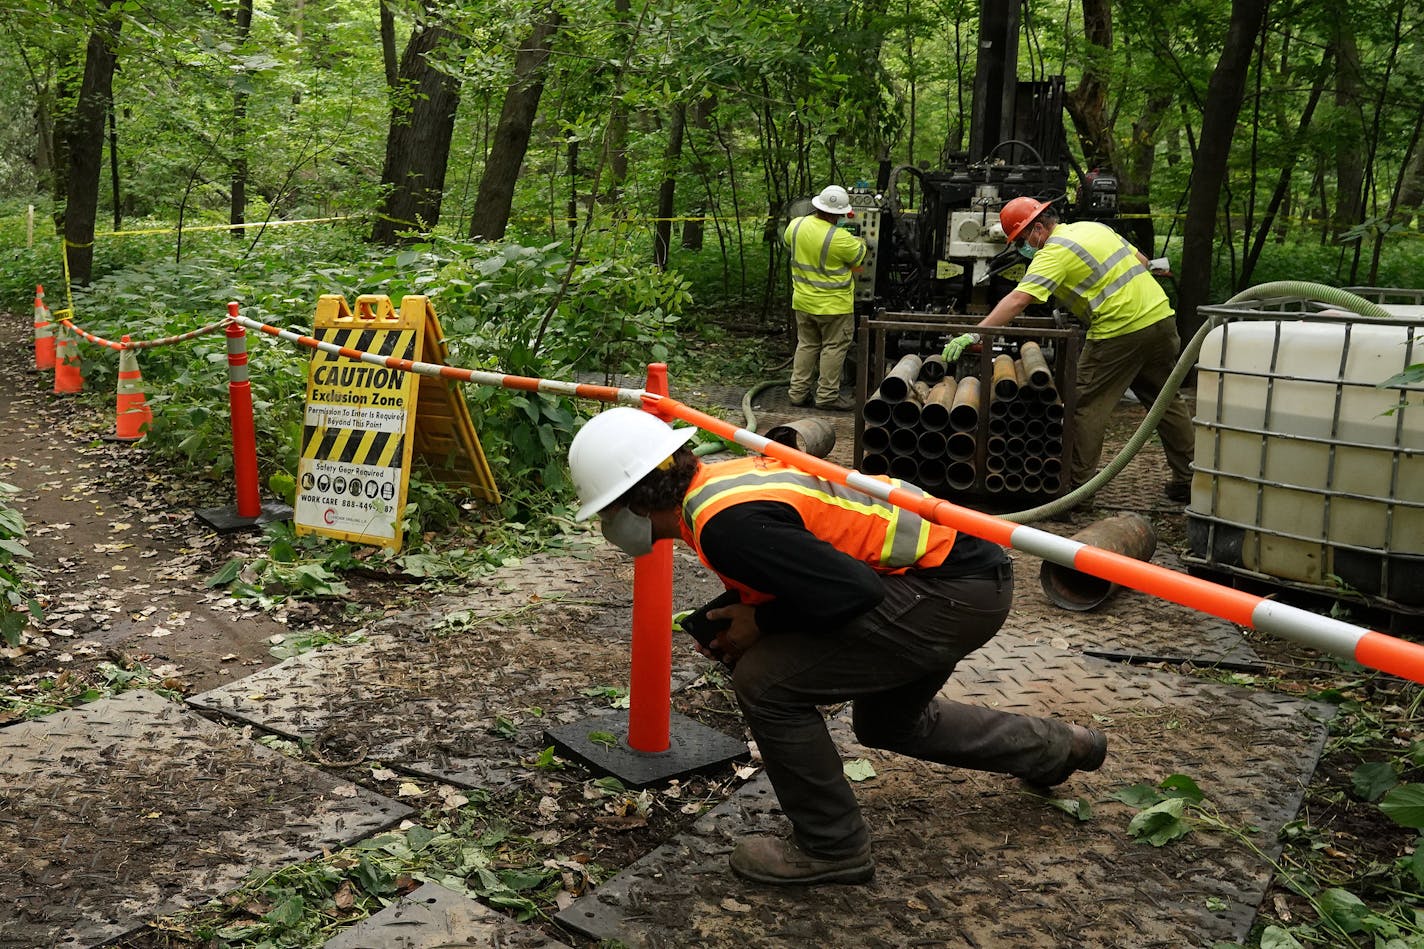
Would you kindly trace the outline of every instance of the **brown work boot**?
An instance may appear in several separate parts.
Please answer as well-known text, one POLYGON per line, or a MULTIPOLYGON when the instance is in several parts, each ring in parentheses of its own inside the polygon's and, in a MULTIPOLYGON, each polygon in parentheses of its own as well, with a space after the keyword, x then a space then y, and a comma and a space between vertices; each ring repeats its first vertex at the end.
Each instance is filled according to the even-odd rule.
POLYGON ((804 885, 824 883, 860 884, 871 880, 875 872, 868 844, 855 854, 840 858, 821 858, 805 853, 792 839, 766 836, 745 837, 737 844, 730 858, 731 869, 739 876, 750 881, 775 885, 804 885))
POLYGON ((810 405, 812 400, 810 393, 804 395, 799 397, 789 396, 789 401, 792 406, 799 407, 806 407, 810 405))
POLYGON ((1076 771, 1097 771, 1104 762, 1107 749, 1107 737, 1104 732, 1070 723, 1071 735, 1069 754, 1063 764, 1056 770, 1039 775, 1021 777, 1028 783, 1041 788, 1048 788, 1061 784, 1076 771))
POLYGON ((855 407, 855 402, 850 396, 844 395, 840 395, 834 401, 828 402, 817 402, 816 407, 821 410, 839 412, 852 411, 855 407))

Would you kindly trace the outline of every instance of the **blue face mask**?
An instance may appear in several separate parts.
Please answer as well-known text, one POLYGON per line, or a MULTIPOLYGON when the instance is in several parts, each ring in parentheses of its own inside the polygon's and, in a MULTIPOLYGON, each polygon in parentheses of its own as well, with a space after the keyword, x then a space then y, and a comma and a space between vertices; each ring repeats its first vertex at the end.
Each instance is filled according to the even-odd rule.
POLYGON ((1018 247, 1019 254, 1024 258, 1030 260, 1035 256, 1037 249, 1025 242, 1018 247))

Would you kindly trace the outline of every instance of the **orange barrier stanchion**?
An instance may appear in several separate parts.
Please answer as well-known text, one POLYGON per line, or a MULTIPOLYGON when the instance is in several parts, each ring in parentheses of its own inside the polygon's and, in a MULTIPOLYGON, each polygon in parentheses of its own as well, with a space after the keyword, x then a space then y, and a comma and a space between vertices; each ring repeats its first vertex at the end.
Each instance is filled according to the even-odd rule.
MULTIPOLYGON (((671 677, 671 640, 673 545, 672 540, 658 540, 650 553, 634 560, 634 579, 628 744, 633 750, 649 753, 663 752, 669 749, 671 677)), ((666 364, 657 363, 647 366, 646 391, 662 395, 669 393, 666 364)))
POLYGON ((57 331, 53 392, 57 394, 74 394, 82 392, 84 380, 78 342, 73 333, 61 325, 57 331))
POLYGON ((50 313, 44 302, 43 285, 37 285, 34 307, 34 353, 36 370, 51 370, 55 369, 56 353, 54 331, 50 318, 50 313))
POLYGON ((239 304, 228 303, 229 320, 225 330, 228 358, 230 408, 236 497, 236 507, 201 509, 196 512, 199 518, 219 531, 229 532, 272 521, 290 519, 293 510, 285 504, 263 504, 260 497, 253 411, 253 401, 249 376, 246 331, 237 319, 239 304))
POLYGON ((117 387, 115 432, 112 441, 133 442, 142 438, 146 427, 152 423, 153 417, 151 408, 147 405, 139 366, 128 335, 124 335, 119 353, 119 363, 117 387))
MULTIPOLYGON (((245 329, 237 323, 230 323, 226 331, 228 355, 230 407, 238 517, 254 518, 262 513, 258 483, 252 396, 249 376, 245 329)), ((239 304, 229 303, 229 314, 235 315, 239 304)))

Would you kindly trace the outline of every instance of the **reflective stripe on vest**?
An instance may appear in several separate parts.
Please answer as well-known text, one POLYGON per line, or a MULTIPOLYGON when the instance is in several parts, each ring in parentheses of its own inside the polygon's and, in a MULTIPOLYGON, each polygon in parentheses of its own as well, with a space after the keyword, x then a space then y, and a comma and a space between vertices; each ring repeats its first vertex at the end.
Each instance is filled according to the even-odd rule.
MULTIPOLYGON (((760 456, 704 466, 698 473, 684 499, 682 511, 686 537, 701 557, 700 534, 710 517, 737 503, 767 501, 786 503, 796 509, 809 532, 881 573, 901 573, 913 566, 932 567, 945 562, 957 532, 926 520, 913 512, 760 456)), ((915 486, 884 477, 877 478, 910 492, 921 493, 915 486)))
POLYGON ((827 264, 835 228, 828 224, 813 263, 802 259, 801 228, 809 221, 821 220, 813 216, 804 216, 793 222, 789 243, 792 251, 791 274, 793 282, 817 289, 834 291, 850 289, 853 282, 853 275, 850 267, 844 265, 828 269, 827 264))
MULTIPOLYGON (((1100 261, 1082 245, 1066 237, 1055 234, 1044 243, 1063 247, 1072 253, 1089 268, 1089 276, 1075 286, 1062 289, 1085 303, 1089 310, 1095 311, 1113 294, 1139 275, 1150 275, 1137 259, 1136 252, 1125 241, 1104 260, 1100 261), (1119 267, 1125 260, 1130 262, 1126 269, 1119 267)), ((1036 285, 1048 286, 1044 281, 1035 281, 1036 285)))

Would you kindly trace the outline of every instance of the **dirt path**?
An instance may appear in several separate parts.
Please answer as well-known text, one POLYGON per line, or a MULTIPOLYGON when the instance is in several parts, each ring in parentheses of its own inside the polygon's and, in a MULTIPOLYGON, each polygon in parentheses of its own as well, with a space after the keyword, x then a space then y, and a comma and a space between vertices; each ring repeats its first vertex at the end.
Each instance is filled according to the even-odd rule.
MULTIPOLYGON (((261 552, 261 534, 217 535, 194 517, 192 483, 148 476, 136 462, 144 447, 101 440, 113 427, 113 396, 100 407, 88 397, 54 395, 51 372, 33 372, 33 346, 28 317, 0 316, 0 430, 5 433, 0 479, 20 489, 11 502, 26 519, 39 592, 46 613, 40 636, 5 654, 0 670, 49 674, 64 668, 88 668, 105 661, 139 662, 188 694, 217 686, 277 661, 269 651, 272 637, 290 634, 293 617, 283 612, 270 616, 203 587, 202 581, 230 557, 261 552)), ((232 486, 212 485, 213 503, 220 505, 232 486)), ((85 343, 83 354, 92 358, 95 348, 85 343)))

